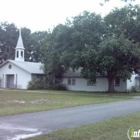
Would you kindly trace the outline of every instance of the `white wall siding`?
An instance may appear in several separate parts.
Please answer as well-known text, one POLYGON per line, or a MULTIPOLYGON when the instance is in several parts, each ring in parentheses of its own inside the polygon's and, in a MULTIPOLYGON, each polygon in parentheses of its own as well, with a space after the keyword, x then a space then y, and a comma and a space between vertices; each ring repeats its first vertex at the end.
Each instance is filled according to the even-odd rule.
POLYGON ((68 90, 83 91, 100 91, 98 90, 102 91, 106 91, 107 89, 107 82, 104 78, 103 80, 98 79, 96 80, 97 82, 95 85, 91 86, 87 86, 87 80, 83 78, 74 78, 76 79, 75 84, 76 85, 68 85, 67 82, 68 78, 63 78, 63 79, 62 83, 66 85, 68 90), (100 80, 103 84, 104 82, 103 87, 100 87, 99 84, 97 84, 100 80))
POLYGON ((127 90, 127 82, 125 81, 121 78, 120 79, 120 85, 118 86, 114 86, 115 91, 120 92, 126 92, 127 90))
POLYGON ((0 77, 2 80, 1 87, 6 88, 7 84, 6 86, 7 81, 5 80, 7 80, 7 76, 5 75, 14 75, 14 82, 15 88, 26 89, 27 89, 28 82, 31 81, 31 74, 26 72, 27 71, 25 71, 14 65, 10 63, 5 64, 2 68, 1 66, 0 73, 0 77), (9 65, 13 66, 11 67, 13 68, 9 69, 9 65), (17 74, 17 79, 16 77, 17 74))
MULTIPOLYGON (((89 86, 87 84, 87 80, 83 78, 76 78, 75 77, 76 81, 75 85, 69 85, 67 84, 68 80, 68 78, 63 78, 62 84, 65 84, 66 85, 68 90, 83 91, 91 91, 104 92, 108 91, 108 82, 107 78, 100 77, 96 79, 96 83, 97 82, 95 85, 89 86)), ((127 91, 126 90, 126 82, 121 79, 120 80, 120 86, 116 86, 114 87, 116 91, 121 92, 127 91)))
POLYGON ((127 80, 127 90, 130 90, 132 86, 135 86, 136 84, 136 79, 135 79, 137 75, 133 73, 130 80, 127 80))

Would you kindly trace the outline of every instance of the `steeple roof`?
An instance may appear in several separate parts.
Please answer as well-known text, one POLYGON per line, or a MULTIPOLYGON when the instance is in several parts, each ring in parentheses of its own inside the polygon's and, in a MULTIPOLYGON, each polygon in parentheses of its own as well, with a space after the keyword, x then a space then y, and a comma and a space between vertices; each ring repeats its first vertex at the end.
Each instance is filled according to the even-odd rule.
POLYGON ((19 37, 17 42, 16 49, 19 48, 24 49, 23 41, 22 38, 21 33, 21 29, 19 29, 19 37))

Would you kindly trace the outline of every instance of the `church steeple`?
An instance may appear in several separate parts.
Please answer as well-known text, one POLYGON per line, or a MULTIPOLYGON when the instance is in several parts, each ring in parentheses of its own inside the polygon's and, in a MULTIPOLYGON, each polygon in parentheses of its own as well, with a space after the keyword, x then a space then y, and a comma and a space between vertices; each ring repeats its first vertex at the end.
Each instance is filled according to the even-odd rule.
POLYGON ((15 59, 16 61, 20 61, 24 62, 24 48, 25 50, 23 43, 21 32, 21 29, 19 29, 19 35, 17 43, 15 50, 15 59))

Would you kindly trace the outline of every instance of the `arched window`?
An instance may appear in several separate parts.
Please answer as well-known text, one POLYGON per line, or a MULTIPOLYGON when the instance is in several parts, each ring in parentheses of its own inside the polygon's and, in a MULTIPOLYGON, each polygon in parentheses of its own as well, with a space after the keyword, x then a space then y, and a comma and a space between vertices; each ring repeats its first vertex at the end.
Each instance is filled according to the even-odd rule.
POLYGON ((9 66, 9 69, 13 68, 12 67, 11 63, 9 66))
POLYGON ((19 52, 17 50, 17 59, 19 56, 19 52))
POLYGON ((21 51, 21 56, 23 59, 23 51, 21 51))

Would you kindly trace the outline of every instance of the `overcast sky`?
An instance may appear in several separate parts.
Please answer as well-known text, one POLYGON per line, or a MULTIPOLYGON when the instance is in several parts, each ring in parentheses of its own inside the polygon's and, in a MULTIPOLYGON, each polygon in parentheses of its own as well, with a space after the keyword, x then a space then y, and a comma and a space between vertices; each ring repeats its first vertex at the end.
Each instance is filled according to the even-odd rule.
MULTIPOLYGON (((21 27, 25 27, 30 28, 32 32, 37 31, 48 30, 49 28, 51 29, 55 26, 60 23, 64 23, 65 22, 67 17, 69 18, 77 15, 85 10, 87 10, 91 12, 101 13, 103 15, 107 14, 113 7, 122 7, 125 3, 118 0, 111 0, 103 6, 99 6, 101 5, 99 3, 105 1, 103 0, 0 0, 0 22, 8 21, 10 23, 15 23, 16 26, 21 27)), ((140 0, 136 0, 136 2, 134 3, 140 4, 140 0)))

